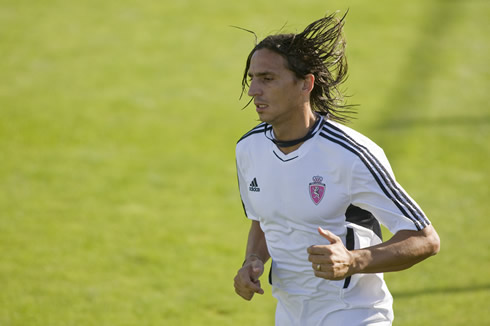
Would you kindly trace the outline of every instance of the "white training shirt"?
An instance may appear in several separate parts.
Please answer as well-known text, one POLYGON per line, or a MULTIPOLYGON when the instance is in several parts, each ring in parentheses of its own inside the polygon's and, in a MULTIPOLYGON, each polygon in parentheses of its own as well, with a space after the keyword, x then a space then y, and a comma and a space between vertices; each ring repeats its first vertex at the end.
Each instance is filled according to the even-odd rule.
POLYGON ((348 249, 357 249, 381 243, 378 221, 394 233, 400 230, 421 230, 430 224, 423 212, 395 180, 392 170, 382 149, 363 135, 347 127, 321 117, 321 121, 316 127, 314 136, 305 142, 294 152, 285 155, 271 140, 273 136, 272 126, 262 123, 240 138, 236 148, 236 159, 240 193, 247 218, 260 222, 272 260, 271 279, 272 286, 286 293, 296 295, 331 297, 344 296, 347 290, 367 294, 357 284, 370 288, 371 293, 376 293, 375 285, 381 294, 376 297, 357 295, 351 305, 370 306, 373 300, 392 299, 388 291, 378 289, 386 287, 381 274, 356 274, 343 281, 330 281, 315 277, 306 251, 309 246, 329 243, 317 231, 318 225, 342 238, 348 249), (350 241, 347 236, 349 228, 353 230, 350 241))

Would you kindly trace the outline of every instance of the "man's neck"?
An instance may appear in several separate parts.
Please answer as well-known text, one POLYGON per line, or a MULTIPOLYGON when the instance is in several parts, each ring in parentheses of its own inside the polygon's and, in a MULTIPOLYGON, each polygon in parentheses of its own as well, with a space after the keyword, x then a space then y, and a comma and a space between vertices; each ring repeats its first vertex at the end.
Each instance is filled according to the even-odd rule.
MULTIPOLYGON (((315 113, 310 109, 305 111, 286 122, 281 124, 275 124, 272 126, 273 128, 275 139, 282 141, 288 141, 292 140, 299 139, 305 136, 308 132, 314 125, 316 121, 317 117, 315 113)), ((285 154, 291 153, 300 147, 303 143, 300 143, 293 146, 283 147, 278 148, 285 154)))

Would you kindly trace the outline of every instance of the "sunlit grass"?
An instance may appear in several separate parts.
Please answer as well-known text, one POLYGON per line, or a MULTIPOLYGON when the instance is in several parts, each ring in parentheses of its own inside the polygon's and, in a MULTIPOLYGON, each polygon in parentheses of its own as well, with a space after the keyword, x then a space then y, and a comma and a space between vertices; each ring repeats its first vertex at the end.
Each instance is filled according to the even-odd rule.
POLYGON ((247 303, 235 295, 231 281, 242 260, 249 223, 243 215, 235 177, 234 145, 237 139, 257 122, 253 110, 240 110, 247 100, 238 101, 245 57, 254 41, 251 35, 229 27, 235 25, 255 30, 260 36, 284 28, 294 31, 329 11, 350 9, 346 28, 351 71, 347 87, 351 103, 361 103, 359 117, 351 126, 365 133, 385 148, 399 181, 422 206, 438 230, 442 240, 441 254, 410 270, 385 276, 394 294, 397 325, 459 325, 466 321, 476 325, 490 321, 485 304, 489 300, 487 219, 489 135, 488 94, 488 5, 481 1, 414 1, 401 5, 387 1, 375 5, 360 1, 326 3, 314 0, 307 5, 285 0, 282 5, 183 1, 64 2, 54 1, 7 1, 0 5, 0 258, 0 325, 273 325, 275 303, 266 284, 266 294, 247 303))

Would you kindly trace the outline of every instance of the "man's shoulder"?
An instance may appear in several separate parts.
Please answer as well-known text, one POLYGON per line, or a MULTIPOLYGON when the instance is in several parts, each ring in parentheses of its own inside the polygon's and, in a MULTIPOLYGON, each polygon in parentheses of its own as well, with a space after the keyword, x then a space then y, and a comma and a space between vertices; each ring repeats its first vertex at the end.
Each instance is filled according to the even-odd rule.
POLYGON ((262 133, 262 134, 266 132, 266 130, 270 129, 272 127, 271 126, 264 122, 257 125, 253 128, 247 132, 238 140, 237 145, 247 140, 249 141, 255 137, 253 136, 256 136, 262 133))
POLYGON ((350 148, 351 146, 371 148, 379 149, 379 146, 369 138, 363 134, 347 126, 334 121, 328 120, 323 126, 321 135, 326 139, 331 142, 335 143, 344 147, 350 148))
POLYGON ((369 138, 354 129, 338 123, 329 121, 322 129, 321 137, 325 140, 339 151, 346 156, 338 155, 338 157, 345 157, 346 159, 350 159, 354 156, 357 162, 361 162, 366 165, 373 164, 381 164, 390 170, 388 160, 382 148, 369 138))

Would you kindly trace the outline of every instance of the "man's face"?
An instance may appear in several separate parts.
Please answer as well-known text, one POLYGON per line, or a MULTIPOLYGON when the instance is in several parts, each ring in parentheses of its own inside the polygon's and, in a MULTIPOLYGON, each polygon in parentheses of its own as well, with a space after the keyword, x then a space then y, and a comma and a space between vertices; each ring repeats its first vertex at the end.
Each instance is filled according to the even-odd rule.
POLYGON ((302 89, 304 83, 296 78, 293 72, 287 68, 287 63, 285 58, 277 53, 267 49, 260 49, 253 54, 248 72, 250 87, 247 95, 254 97, 254 103, 260 120, 268 123, 274 126, 279 124, 283 124, 294 119, 295 115, 301 113, 300 108, 304 101, 304 93, 302 89))

